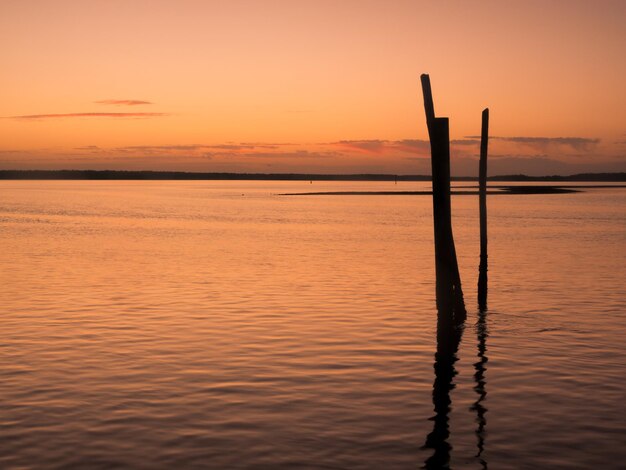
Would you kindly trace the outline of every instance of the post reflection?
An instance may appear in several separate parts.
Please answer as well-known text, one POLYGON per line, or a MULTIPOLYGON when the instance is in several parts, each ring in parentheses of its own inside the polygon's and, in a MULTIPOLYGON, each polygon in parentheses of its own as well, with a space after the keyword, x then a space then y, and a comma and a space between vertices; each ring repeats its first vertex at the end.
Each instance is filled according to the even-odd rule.
MULTIPOLYGON (((427 436, 423 449, 432 449, 432 454, 425 460, 423 468, 428 469, 450 469, 452 446, 449 441, 450 435, 450 414, 452 407, 451 392, 455 389, 454 377, 458 374, 454 364, 458 361, 458 350, 463 335, 464 325, 455 325, 450 316, 439 313, 437 328, 437 348, 435 356, 434 368, 435 376, 432 395, 435 415, 431 418, 433 422, 433 429, 427 436)), ((488 465, 484 455, 487 423, 486 414, 488 410, 484 405, 487 396, 486 383, 487 346, 486 342, 489 335, 487 324, 487 310, 481 309, 478 314, 476 326, 477 335, 478 361, 474 363, 474 387, 477 397, 470 409, 476 414, 476 424, 477 452, 475 456, 482 469, 487 469, 488 465)))
POLYGON ((488 411, 483 403, 487 397, 485 372, 488 359, 486 353, 487 349, 486 342, 488 336, 487 319, 487 311, 481 307, 476 325, 478 342, 478 360, 474 365, 475 371, 474 375, 475 383, 474 389, 478 396, 471 409, 476 412, 476 419, 477 427, 476 431, 477 443, 477 452, 476 457, 479 461, 483 469, 487 469, 487 463, 483 455, 485 444, 486 412, 488 411))
POLYGON ((437 348, 434 365, 435 376, 432 395, 435 415, 431 419, 433 423, 433 429, 428 435, 423 447, 434 451, 432 455, 426 459, 423 468, 430 469, 444 469, 449 467, 452 446, 448 441, 450 436, 449 421, 449 415, 452 405, 450 394, 455 387, 453 380, 457 373, 454 364, 458 360, 457 353, 463 331, 463 325, 455 325, 449 315, 439 311, 437 329, 437 348))

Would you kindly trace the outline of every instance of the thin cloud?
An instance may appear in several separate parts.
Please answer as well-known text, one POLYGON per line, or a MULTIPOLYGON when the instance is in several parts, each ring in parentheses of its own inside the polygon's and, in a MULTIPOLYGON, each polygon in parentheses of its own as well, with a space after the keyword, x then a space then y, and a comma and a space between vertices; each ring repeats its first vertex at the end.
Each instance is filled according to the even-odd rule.
POLYGON ((223 160, 243 159, 247 161, 271 159, 292 160, 309 160, 334 158, 344 154, 334 151, 313 150, 297 148, 293 149, 286 149, 278 144, 263 144, 259 143, 251 144, 226 143, 222 144, 186 144, 164 145, 140 145, 116 147, 104 149, 91 145, 74 149, 82 152, 86 155, 88 153, 100 158, 105 156, 136 159, 141 158, 174 158, 178 160, 182 158, 188 159, 223 160))
POLYGON ((395 150, 399 150, 407 152, 424 151, 430 151, 430 142, 426 140, 416 139, 404 139, 402 140, 390 142, 389 149, 395 150))
POLYGON ((242 153, 225 151, 227 152, 208 152, 203 154, 202 157, 219 158, 232 158, 255 159, 291 159, 295 160, 310 159, 321 159, 334 158, 343 155, 337 152, 319 152, 304 150, 297 150, 290 152, 250 152, 242 153))
POLYGON ((373 140, 344 140, 331 143, 331 145, 338 146, 346 149, 375 154, 379 154, 387 152, 399 151, 404 152, 413 152, 417 150, 422 151, 428 150, 430 147, 429 141, 416 139, 406 139, 393 141, 387 140, 375 139, 373 140))
POLYGON ((535 160, 540 159, 546 159, 550 156, 546 154, 538 154, 540 155, 532 154, 501 154, 493 153, 489 155, 489 159, 514 159, 516 160, 531 159, 535 160))
POLYGON ((211 145, 207 145, 206 148, 220 150, 231 150, 235 151, 240 150, 249 150, 258 148, 263 149, 277 149, 279 145, 263 144, 242 143, 240 144, 227 144, 211 145))
POLYGON ((466 138, 464 139, 453 139, 449 142, 453 145, 468 146, 476 145, 480 144, 480 140, 477 138, 466 138))
POLYGON ((419 139, 402 139, 404 140, 394 141, 392 143, 418 148, 422 148, 425 146, 429 146, 430 144, 431 143, 427 140, 419 139))
MULTIPOLYGON (((287 142, 278 142, 280 143, 272 142, 242 142, 238 145, 245 146, 250 146, 266 148, 275 148, 279 146, 289 146, 298 145, 293 143, 287 142)), ((234 144, 234 142, 227 142, 227 144, 234 144)))
POLYGON ((12 119, 27 120, 57 119, 78 118, 86 117, 101 118, 141 118, 158 117, 169 116, 169 113, 96 113, 92 112, 90 113, 77 113, 55 114, 47 114, 25 115, 11 116, 12 119))
POLYGON ((276 145, 250 144, 187 144, 185 145, 165 145, 151 146, 147 145, 118 147, 114 149, 121 152, 133 152, 140 151, 148 153, 163 152, 178 152, 183 151, 187 152, 192 151, 225 151, 221 153, 234 153, 242 151, 248 151, 256 149, 275 149, 279 147, 276 145))
POLYGON ((80 147, 75 147, 74 150, 89 150, 91 151, 100 150, 100 147, 99 147, 95 145, 90 145, 86 146, 80 147))
POLYGON ((295 159, 312 158, 316 159, 321 158, 334 158, 342 155, 337 152, 319 152, 304 150, 298 150, 291 152, 269 152, 249 153, 239 154, 239 156, 257 158, 267 158, 271 159, 276 158, 291 158, 295 159))
POLYGON ((117 147, 112 150, 124 152, 136 152, 138 151, 150 153, 157 152, 184 151, 191 151, 200 150, 208 148, 208 147, 204 145, 192 144, 186 145, 169 145, 151 146, 147 145, 133 146, 117 147))
MULTIPOLYGON (((493 159, 489 164, 488 175, 501 175, 524 174, 532 176, 553 175, 563 175, 592 172, 622 172, 626 170, 626 163, 598 159, 594 162, 590 163, 564 161, 544 156, 507 155, 503 154, 493 159)), ((463 158, 452 161, 452 173, 457 176, 476 175, 478 171, 477 159, 463 158)))
MULTIPOLYGON (((597 138, 569 137, 534 137, 516 136, 512 137, 496 136, 490 136, 489 139, 526 145, 537 148, 544 149, 551 146, 567 146, 579 151, 588 149, 596 145, 601 141, 597 138)), ((467 136, 466 139, 479 139, 479 136, 467 136)))
POLYGON ((384 140, 344 140, 332 143, 332 145, 336 145, 351 149, 374 153, 379 153, 383 151, 388 141, 384 140))
POLYGON ((149 105, 153 104, 152 102, 141 100, 124 100, 108 99, 106 100, 95 101, 94 103, 99 104, 107 105, 126 106, 149 105))

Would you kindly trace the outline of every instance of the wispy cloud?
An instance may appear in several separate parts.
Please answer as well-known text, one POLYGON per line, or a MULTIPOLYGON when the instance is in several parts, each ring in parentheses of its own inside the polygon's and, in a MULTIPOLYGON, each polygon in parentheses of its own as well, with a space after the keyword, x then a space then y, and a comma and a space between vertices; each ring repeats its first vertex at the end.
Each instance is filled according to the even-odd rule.
MULTIPOLYGON (((326 144, 331 146, 340 147, 345 150, 363 154, 378 155, 390 155, 408 153, 428 153, 430 149, 430 144, 428 140, 414 139, 393 140, 372 139, 368 140, 343 140, 326 144)), ((561 154, 566 148, 579 152, 588 152, 600 143, 600 139, 580 137, 559 137, 491 136, 490 140, 510 144, 516 146, 526 146, 547 154, 551 150, 558 150, 561 154)), ((452 139, 450 143, 455 154, 468 154, 473 151, 472 147, 477 147, 480 143, 480 136, 467 136, 461 139, 452 139)))
MULTIPOLYGON (((534 176, 549 175, 565 175, 590 172, 626 172, 626 163, 603 158, 597 156, 594 162, 574 162, 561 160, 542 155, 541 156, 513 155, 500 154, 498 155, 489 155, 494 157, 489 164, 488 175, 500 175, 525 174, 534 176)), ((476 158, 460 158, 452 161, 452 173, 457 176, 476 175, 478 171, 478 163, 476 158)))
POLYGON ((356 150, 363 151, 370 153, 379 153, 383 151, 385 147, 388 142, 387 140, 343 140, 338 142, 334 142, 330 145, 335 145, 347 148, 352 150, 356 150))
POLYGON ((110 99, 102 100, 96 101, 93 103, 107 105, 125 106, 148 105, 154 104, 152 102, 141 100, 128 100, 110 99))
POLYGON ((279 145, 269 144, 244 143, 239 144, 229 144, 209 145, 205 147, 207 148, 223 150, 239 150, 262 149, 275 149, 279 148, 279 145))
POLYGON ((164 152, 173 152, 182 151, 187 152, 200 150, 208 148, 206 145, 194 144, 188 144, 184 145, 157 145, 159 146, 147 145, 132 146, 116 147, 111 150, 118 152, 143 152, 147 153, 164 152))
MULTIPOLYGON (((583 151, 588 150, 599 143, 601 139, 595 138, 573 137, 536 137, 516 136, 512 137, 498 136, 490 136, 489 140, 496 140, 521 144, 536 148, 543 149, 556 146, 566 146, 578 151, 583 151)), ((466 139, 479 139, 479 136, 467 136, 466 139)))
POLYGON ((237 143, 229 142, 222 144, 184 144, 162 145, 141 145, 103 148, 96 145, 89 145, 73 148, 74 152, 68 152, 65 158, 75 157, 80 158, 86 158, 126 160, 149 159, 153 161, 164 159, 172 159, 172 161, 191 160, 199 159, 204 160, 212 160, 216 162, 231 162, 237 160, 244 162, 289 161, 313 161, 336 158, 345 155, 332 148, 299 148, 295 145, 252 143, 237 143))
POLYGON ((391 152, 404 152, 427 151, 430 149, 429 141, 417 139, 389 140, 382 140, 377 139, 373 140, 344 140, 331 143, 330 145, 341 147, 345 149, 374 154, 379 154, 391 152))
POLYGON ((274 159, 275 158, 298 159, 311 158, 309 159, 330 158, 341 156, 341 154, 337 152, 320 152, 304 150, 298 150, 291 152, 261 152, 238 154, 238 156, 256 158, 274 159))
POLYGON ((225 144, 196 144, 174 145, 151 145, 131 146, 119 147, 112 149, 121 152, 133 152, 156 153, 183 152, 208 151, 219 151, 216 153, 236 153, 258 149, 266 150, 279 148, 278 145, 255 144, 241 143, 243 144, 231 143, 225 144))
POLYGON ((410 152, 420 151, 423 152, 428 152, 430 149, 430 143, 428 140, 412 139, 405 139, 397 141, 392 141, 390 147, 392 149, 410 152))
POLYGON ((80 150, 97 151, 101 148, 95 145, 87 145, 89 146, 75 147, 74 150, 80 150))
MULTIPOLYGON (((111 147, 102 146, 97 142, 88 142, 70 149, 46 148, 27 150, 13 150, 9 148, 0 150, 0 168, 33 168, 122 169, 164 169, 195 171, 223 171, 264 172, 270 167, 279 172, 382 173, 430 174, 429 141, 414 139, 392 140, 378 139, 298 144, 251 142, 178 143, 161 145, 142 145, 111 147)), ((554 147, 552 152, 525 149, 522 143, 500 141, 490 149, 489 174, 505 174, 524 173, 534 175, 626 171, 626 161, 622 152, 611 157, 597 152, 572 152, 570 156, 561 145, 554 147)), ((467 138, 451 142, 451 171, 454 176, 476 175, 478 169, 477 150, 471 141, 477 139, 467 138)))
POLYGON ((85 117, 92 118, 141 118, 158 117, 169 116, 169 113, 150 113, 146 112, 130 113, 110 113, 88 112, 86 113, 75 113, 53 114, 43 114, 27 115, 9 116, 13 119, 26 120, 61 119, 74 118, 81 118, 85 117))
POLYGON ((471 146, 480 144, 480 142, 479 138, 466 138, 464 139, 453 139, 449 142, 453 145, 466 146, 471 146))

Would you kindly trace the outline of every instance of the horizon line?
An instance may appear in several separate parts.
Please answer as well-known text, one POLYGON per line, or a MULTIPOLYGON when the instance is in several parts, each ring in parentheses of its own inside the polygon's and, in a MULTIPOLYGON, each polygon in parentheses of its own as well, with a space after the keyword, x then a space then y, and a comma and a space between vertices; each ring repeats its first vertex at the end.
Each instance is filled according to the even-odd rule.
MULTIPOLYGON (((145 179, 170 180, 192 179, 251 180, 338 180, 411 181, 432 181, 431 175, 425 174, 362 173, 301 173, 287 172, 283 173, 207 172, 156 170, 96 170, 74 169, 49 170, 37 169, 20 170, 15 169, 0 170, 0 179, 8 180, 15 179, 112 179, 138 180, 145 179), (114 178, 118 176, 123 178, 114 178)), ((534 176, 523 174, 509 174, 488 176, 488 180, 509 180, 537 181, 554 179, 563 180, 572 179, 596 181, 626 181, 626 172, 588 172, 566 175, 548 175, 534 176)), ((452 176, 450 180, 478 180, 478 176, 452 176)))

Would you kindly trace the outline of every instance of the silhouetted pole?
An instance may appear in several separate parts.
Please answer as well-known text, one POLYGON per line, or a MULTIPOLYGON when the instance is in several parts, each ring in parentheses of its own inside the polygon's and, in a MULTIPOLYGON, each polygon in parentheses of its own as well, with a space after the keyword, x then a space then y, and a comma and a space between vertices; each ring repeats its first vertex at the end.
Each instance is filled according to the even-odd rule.
POLYGON ((484 311, 487 307, 488 271, 487 231, 487 206, 486 202, 487 196, 487 165, 488 143, 489 109, 485 108, 482 113, 481 140, 479 168, 479 204, 480 226, 480 259, 478 289, 478 303, 480 311, 484 311))
POLYGON ((452 230, 451 217, 450 184, 450 162, 449 123, 448 118, 436 118, 435 113, 430 82, 428 74, 422 74, 421 79, 424 98, 424 104, 431 148, 434 229, 435 247, 436 287, 437 308, 440 312, 444 312, 449 320, 460 323, 465 320, 466 314, 452 230))

